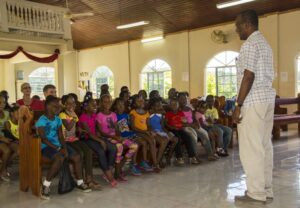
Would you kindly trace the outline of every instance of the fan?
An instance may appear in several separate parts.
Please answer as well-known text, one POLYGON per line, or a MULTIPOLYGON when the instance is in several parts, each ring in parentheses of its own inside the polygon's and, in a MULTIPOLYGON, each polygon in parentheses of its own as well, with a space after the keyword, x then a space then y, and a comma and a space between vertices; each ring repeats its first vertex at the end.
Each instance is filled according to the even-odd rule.
POLYGON ((215 30, 211 33, 211 37, 212 41, 214 41, 216 43, 220 44, 224 43, 222 44, 228 43, 226 35, 222 30, 215 30))
POLYGON ((84 17, 93 16, 94 16, 94 13, 92 12, 75 13, 74 12, 73 14, 69 8, 68 0, 66 0, 66 8, 69 10, 64 14, 64 18, 69 19, 74 22, 74 18, 84 17))

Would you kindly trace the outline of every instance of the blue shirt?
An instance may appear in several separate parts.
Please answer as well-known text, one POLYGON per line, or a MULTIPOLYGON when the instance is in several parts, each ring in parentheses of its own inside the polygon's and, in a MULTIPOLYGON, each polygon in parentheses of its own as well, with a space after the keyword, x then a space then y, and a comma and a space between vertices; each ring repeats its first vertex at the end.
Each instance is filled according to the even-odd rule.
POLYGON ((125 113, 121 114, 117 114, 118 126, 121 136, 126 138, 135 136, 135 133, 130 130, 129 125, 129 115, 125 113))
MULTIPOLYGON (((57 116, 55 116, 53 120, 49 120, 45 115, 42 115, 36 123, 35 126, 37 127, 35 128, 44 127, 45 133, 45 137, 53 144, 59 147, 61 147, 61 145, 58 136, 58 131, 60 127, 61 129, 62 124, 62 120, 57 116)), ((48 146, 47 145, 43 143, 42 144, 42 149, 43 149, 48 146)))
POLYGON ((163 132, 162 125, 161 127, 162 114, 152 114, 150 117, 150 125, 152 130, 155 131, 159 132, 163 132))

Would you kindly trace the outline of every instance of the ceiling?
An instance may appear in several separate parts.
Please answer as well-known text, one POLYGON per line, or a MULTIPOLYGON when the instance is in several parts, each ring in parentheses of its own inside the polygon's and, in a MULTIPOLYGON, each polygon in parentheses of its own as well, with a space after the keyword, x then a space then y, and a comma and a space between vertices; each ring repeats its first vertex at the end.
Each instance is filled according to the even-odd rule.
MULTIPOLYGON (((115 43, 119 42, 175 32, 213 25, 234 20, 237 14, 243 10, 248 9, 255 9, 260 15, 272 12, 289 10, 296 8, 300 8, 300 0, 260 0, 242 5, 219 10, 215 7, 217 3, 225 2, 230 0, 68 0, 70 10, 74 13, 93 11, 96 15, 88 17, 77 18, 75 24, 72 25, 72 34, 75 49, 80 49, 115 43), (116 30, 117 25, 135 22, 143 20, 150 21, 149 25, 123 30, 116 30)), ((59 6, 65 6, 65 0, 30 0, 30 1, 59 6)))

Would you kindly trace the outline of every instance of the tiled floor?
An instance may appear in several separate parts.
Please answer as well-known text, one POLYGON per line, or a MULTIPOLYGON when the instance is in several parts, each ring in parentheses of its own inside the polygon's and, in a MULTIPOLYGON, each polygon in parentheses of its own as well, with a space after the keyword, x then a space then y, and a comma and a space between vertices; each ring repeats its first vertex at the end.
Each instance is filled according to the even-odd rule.
MULTIPOLYGON (((274 186, 275 198, 272 204, 262 205, 234 204, 234 195, 243 195, 245 188, 245 177, 240 163, 237 147, 233 150, 230 157, 214 162, 209 163, 205 162, 199 166, 181 167, 171 167, 166 169, 160 174, 146 174, 141 177, 129 177, 129 181, 125 184, 121 184, 116 188, 112 189, 105 185, 102 191, 95 191, 86 195, 77 191, 64 195, 59 195, 53 193, 51 201, 44 201, 37 198, 28 193, 23 193, 18 191, 18 181, 15 180, 10 183, 0 183, 0 208, 13 208, 17 207, 28 208, 53 208, 57 207, 62 208, 68 207, 75 208, 80 207, 91 208, 95 207, 114 208, 136 208, 193 208, 197 207, 206 208, 245 207, 294 208, 299 208, 300 206, 300 141, 297 137, 296 132, 290 132, 289 136, 274 143, 275 162, 274 177, 274 186)), ((97 171, 98 179, 101 172, 97 171)), ((54 185, 53 192, 57 189, 54 185)), ((14 178, 17 178, 16 173, 14 178)))

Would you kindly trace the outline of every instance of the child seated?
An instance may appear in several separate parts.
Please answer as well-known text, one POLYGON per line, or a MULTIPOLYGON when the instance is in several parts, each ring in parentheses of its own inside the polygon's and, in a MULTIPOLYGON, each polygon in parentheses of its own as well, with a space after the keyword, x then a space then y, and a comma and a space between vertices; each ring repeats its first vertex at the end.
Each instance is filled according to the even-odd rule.
POLYGON ((183 157, 182 148, 181 149, 182 144, 185 144, 187 151, 191 164, 199 164, 199 162, 196 157, 196 151, 195 142, 193 138, 183 130, 183 122, 185 119, 184 115, 182 111, 179 111, 179 107, 177 99, 172 98, 170 101, 170 108, 171 110, 166 113, 165 120, 165 125, 167 128, 169 130, 179 139, 175 148, 175 152, 177 165, 183 165, 184 163, 183 157))
POLYGON ((6 101, 5 97, 1 94, 0 95, 0 147, 1 159, 2 163, 0 166, 0 176, 3 181, 8 182, 10 181, 10 175, 7 171, 7 167, 12 158, 13 160, 12 156, 15 156, 17 153, 17 148, 18 150, 17 144, 13 142, 13 140, 8 138, 4 136, 5 125, 9 119, 9 112, 5 110, 4 110, 6 105, 6 101))
POLYGON ((156 136, 157 139, 161 144, 158 151, 157 161, 161 161, 164 152, 167 145, 170 143, 168 152, 166 158, 167 164, 171 164, 171 159, 178 141, 178 138, 174 136, 174 134, 166 130, 164 126, 165 120, 164 116, 164 112, 161 99, 159 97, 155 97, 150 100, 149 106, 151 111, 151 113, 149 121, 149 129, 151 129, 156 136))
POLYGON ((75 150, 80 154, 82 161, 85 178, 85 182, 87 183, 89 187, 94 188, 100 188, 100 186, 97 182, 93 180, 93 175, 92 171, 93 167, 92 162, 92 151, 84 142, 79 140, 79 139, 76 135, 76 125, 79 119, 78 118, 75 112, 75 109, 76 105, 75 100, 72 95, 64 95, 61 100, 64 107, 64 109, 59 115, 60 119, 62 119, 63 126, 63 132, 65 140, 67 146, 69 146, 75 150))
POLYGON ((45 179, 42 184, 41 197, 43 199, 50 200, 50 189, 51 181, 60 170, 62 166, 65 159, 69 159, 73 163, 75 171, 75 175, 77 180, 77 188, 85 192, 89 192, 92 190, 83 182, 81 162, 80 159, 80 155, 75 152, 70 146, 66 146, 63 135, 62 128, 62 120, 57 116, 59 107, 59 99, 49 94, 46 99, 45 104, 45 114, 41 116, 35 125, 37 129, 38 134, 42 141, 42 155, 48 159, 52 161, 51 167, 47 174, 45 179))
POLYGON ((121 137, 117 127, 117 115, 113 112, 110 111, 112 104, 112 97, 108 94, 103 94, 100 99, 101 111, 97 115, 97 126, 101 136, 106 138, 110 142, 116 146, 117 150, 116 162, 115 177, 116 179, 123 182, 128 180, 122 175, 122 167, 125 163, 129 164, 133 156, 136 152, 138 148, 138 145, 130 139, 124 138, 121 137), (123 151, 123 146, 128 149, 125 155, 125 158, 122 157, 123 151))
POLYGON ((219 118, 218 110, 214 107, 215 100, 213 96, 212 95, 208 95, 206 99, 207 107, 208 107, 205 113, 205 116, 208 123, 219 129, 219 136, 218 140, 219 142, 222 147, 222 149, 218 149, 217 152, 219 155, 220 156, 229 156, 228 151, 228 147, 230 143, 232 135, 232 129, 223 125, 217 123, 217 122, 219 118))
POLYGON ((200 127, 199 123, 197 123, 194 119, 194 117, 192 109, 187 105, 188 103, 187 97, 186 93, 182 92, 178 94, 178 96, 179 106, 185 117, 184 130, 187 133, 192 137, 193 137, 195 142, 197 143, 198 139, 199 139, 203 146, 208 156, 208 161, 213 161, 217 159, 214 155, 212 149, 207 131, 204 129, 200 127))
MULTIPOLYGON (((137 144, 138 144, 138 149, 141 149, 143 154, 143 159, 141 163, 142 168, 147 171, 152 171, 152 169, 146 161, 147 157, 147 142, 140 137, 137 136, 134 132, 130 130, 129 120, 130 120, 129 116, 126 112, 126 108, 125 101, 121 98, 116 98, 115 102, 114 100, 113 108, 117 115, 117 120, 118 129, 122 138, 125 138, 131 140, 137 144)), ((130 168, 132 174, 136 176, 140 176, 141 172, 137 163, 137 152, 139 151, 136 151, 133 156, 133 159, 132 164, 130 168)))
POLYGON ((213 152, 215 157, 218 158, 218 154, 216 152, 216 148, 219 147, 218 137, 219 133, 219 129, 215 127, 207 122, 204 114, 205 114, 207 107, 207 105, 205 101, 200 101, 196 107, 195 105, 195 118, 196 122, 198 122, 201 127, 207 131, 210 139, 213 152))
POLYGON ((19 117, 19 107, 16 105, 10 108, 9 116, 10 114, 10 119, 5 123, 4 136, 10 140, 10 144, 9 144, 11 151, 10 161, 14 160, 19 154, 19 127, 18 123, 19 117))
POLYGON ((136 95, 134 97, 133 95, 132 105, 132 109, 133 109, 130 113, 131 119, 131 123, 133 131, 140 137, 147 142, 147 144, 149 147, 150 154, 154 169, 156 172, 160 172, 159 164, 158 163, 157 156, 156 139, 154 134, 149 131, 147 123, 150 116, 148 111, 144 110, 145 105, 144 104, 144 100, 141 96, 136 95))
POLYGON ((113 188, 117 185, 117 181, 113 178, 112 170, 114 166, 116 153, 116 147, 105 139, 97 134, 96 130, 97 104, 94 99, 88 98, 90 99, 85 100, 84 104, 84 113, 80 116, 79 121, 79 125, 85 143, 97 154, 99 165, 104 173, 104 177, 110 184, 113 188))

